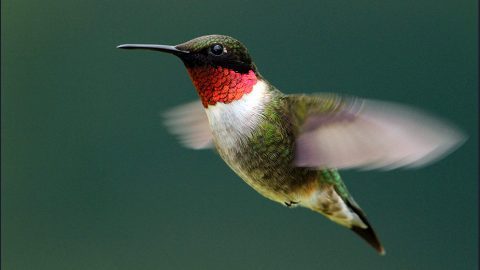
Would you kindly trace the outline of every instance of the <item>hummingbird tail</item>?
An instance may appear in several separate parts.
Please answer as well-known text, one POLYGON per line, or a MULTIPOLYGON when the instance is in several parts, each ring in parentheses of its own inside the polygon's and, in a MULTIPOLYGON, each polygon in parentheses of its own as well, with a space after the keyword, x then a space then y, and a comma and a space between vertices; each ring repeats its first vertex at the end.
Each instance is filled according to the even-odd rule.
POLYGON ((385 255, 385 250, 375 232, 370 224, 367 219, 365 215, 361 209, 353 203, 349 202, 347 199, 346 203, 349 208, 358 215, 358 216, 366 226, 366 228, 363 228, 354 224, 354 225, 351 226, 351 230, 361 237, 362 238, 367 242, 374 248, 377 250, 380 255, 385 255))
POLYGON ((314 186, 313 191, 308 194, 302 201, 302 205, 322 214, 334 222, 350 229, 356 233, 378 251, 381 255, 385 255, 385 251, 377 236, 362 210, 360 208, 346 190, 346 187, 340 182, 334 185, 317 182, 321 185, 314 186), (343 193, 337 192, 343 188, 343 193))

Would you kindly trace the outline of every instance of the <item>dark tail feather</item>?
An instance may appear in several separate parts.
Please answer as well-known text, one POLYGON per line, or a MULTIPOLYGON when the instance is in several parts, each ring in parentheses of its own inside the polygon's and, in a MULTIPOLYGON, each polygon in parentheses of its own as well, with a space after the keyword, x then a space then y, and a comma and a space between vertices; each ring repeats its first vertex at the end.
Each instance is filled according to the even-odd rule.
POLYGON ((355 225, 351 227, 351 230, 357 234, 366 241, 374 248, 378 251, 380 255, 385 255, 385 249, 384 249, 372 227, 366 218, 366 217, 362 210, 355 205, 347 201, 347 205, 358 215, 365 225, 367 225, 367 228, 363 228, 356 226, 355 225))

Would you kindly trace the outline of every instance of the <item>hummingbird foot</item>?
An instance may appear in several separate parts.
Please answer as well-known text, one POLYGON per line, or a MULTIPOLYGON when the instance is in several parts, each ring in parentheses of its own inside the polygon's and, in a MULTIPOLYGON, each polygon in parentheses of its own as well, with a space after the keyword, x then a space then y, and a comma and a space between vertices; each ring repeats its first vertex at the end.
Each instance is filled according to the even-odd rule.
POLYGON ((301 202, 290 201, 288 202, 284 202, 285 205, 290 208, 291 207, 296 205, 300 203, 301 202))

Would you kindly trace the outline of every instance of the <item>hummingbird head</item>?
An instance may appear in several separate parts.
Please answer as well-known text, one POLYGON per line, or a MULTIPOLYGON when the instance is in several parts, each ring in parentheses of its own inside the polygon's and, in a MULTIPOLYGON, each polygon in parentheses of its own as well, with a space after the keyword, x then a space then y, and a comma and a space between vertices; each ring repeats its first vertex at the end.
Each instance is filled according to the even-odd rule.
POLYGON ((179 56, 188 68, 203 67, 221 67, 235 71, 243 74, 252 71, 256 72, 256 68, 245 46, 240 42, 232 37, 220 35, 210 35, 206 36, 202 36, 175 46, 177 49, 190 52, 179 56))
POLYGON ((177 56, 183 61, 194 84, 205 108, 218 102, 227 103, 240 99, 245 94, 250 93, 256 83, 261 77, 245 46, 240 42, 232 37, 221 35, 209 35, 202 36, 174 46, 166 45, 136 44, 127 44, 118 46, 117 48, 126 49, 145 49, 170 53, 177 56))

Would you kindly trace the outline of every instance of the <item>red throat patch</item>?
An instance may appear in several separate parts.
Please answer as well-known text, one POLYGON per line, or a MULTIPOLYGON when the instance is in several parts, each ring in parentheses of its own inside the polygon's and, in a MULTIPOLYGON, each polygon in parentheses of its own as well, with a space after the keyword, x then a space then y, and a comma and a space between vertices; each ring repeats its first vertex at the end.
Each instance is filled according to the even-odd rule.
POLYGON ((214 105, 218 102, 225 103, 229 103, 233 101, 241 99, 242 96, 251 92, 258 79, 252 70, 245 74, 239 73, 233 70, 221 67, 195 67, 193 68, 187 68, 188 72, 205 108, 206 108, 210 105, 214 105))

